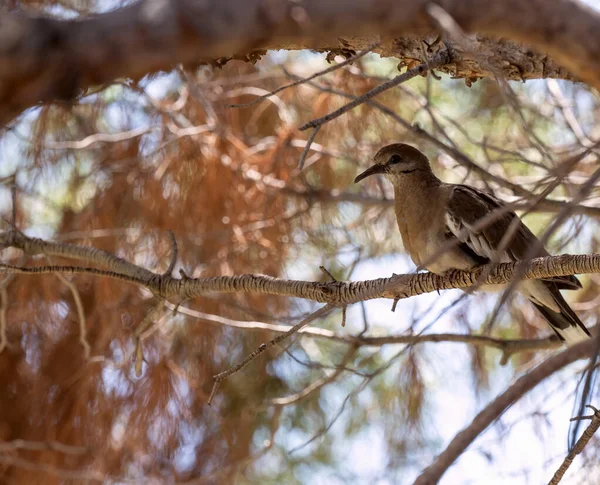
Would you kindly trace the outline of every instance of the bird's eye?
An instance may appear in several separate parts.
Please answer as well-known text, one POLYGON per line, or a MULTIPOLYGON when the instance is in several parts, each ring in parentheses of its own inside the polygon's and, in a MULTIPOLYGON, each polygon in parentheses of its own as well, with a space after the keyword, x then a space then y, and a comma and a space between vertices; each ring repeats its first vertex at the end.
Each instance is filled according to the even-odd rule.
POLYGON ((388 164, 396 164, 401 162, 402 160, 402 159, 399 155, 395 154, 393 155, 392 155, 388 161, 388 164))

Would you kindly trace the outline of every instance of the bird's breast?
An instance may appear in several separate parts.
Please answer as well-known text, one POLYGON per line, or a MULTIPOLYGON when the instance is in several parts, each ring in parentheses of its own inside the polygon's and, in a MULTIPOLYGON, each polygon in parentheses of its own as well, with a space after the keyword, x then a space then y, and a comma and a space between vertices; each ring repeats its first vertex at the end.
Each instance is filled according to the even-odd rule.
POLYGON ((454 245, 448 244, 446 223, 445 219, 447 198, 447 192, 436 187, 424 187, 406 194, 397 187, 395 192, 396 200, 395 209, 398 225, 405 249, 415 264, 432 272, 441 274, 450 269, 471 269, 475 264, 454 245))
POLYGON ((398 223, 405 250, 410 256, 414 263, 418 266, 434 273, 441 274, 450 269, 470 269, 474 264, 470 261, 466 260, 456 248, 448 245, 448 241, 443 236, 443 227, 438 231, 415 230, 399 218, 398 223))

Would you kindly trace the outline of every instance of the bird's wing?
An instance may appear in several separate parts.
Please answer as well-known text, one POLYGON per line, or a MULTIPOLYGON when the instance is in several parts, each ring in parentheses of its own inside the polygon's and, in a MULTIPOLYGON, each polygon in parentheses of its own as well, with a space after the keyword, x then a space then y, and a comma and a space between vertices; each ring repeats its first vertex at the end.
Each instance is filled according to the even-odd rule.
MULTIPOLYGON (((539 241, 512 210, 508 209, 502 202, 493 196, 475 188, 463 185, 455 185, 451 187, 445 218, 447 229, 479 257, 498 262, 510 262, 524 259, 531 256, 529 252, 530 248, 539 241), (503 241, 505 234, 507 240, 503 241)), ((560 289, 574 289, 581 288, 580 282, 574 276, 561 277, 550 279, 560 289)), ((534 257, 540 257, 550 255, 541 244, 534 257)))

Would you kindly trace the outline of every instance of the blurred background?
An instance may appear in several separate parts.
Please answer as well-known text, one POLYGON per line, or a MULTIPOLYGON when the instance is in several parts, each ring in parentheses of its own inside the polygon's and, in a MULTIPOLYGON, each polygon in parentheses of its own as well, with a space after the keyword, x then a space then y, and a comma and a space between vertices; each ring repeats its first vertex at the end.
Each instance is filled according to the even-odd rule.
MULTIPOLYGON (((369 279, 416 271, 402 246, 393 211, 392 188, 377 176, 358 186, 351 183, 381 146, 394 142, 410 143, 427 154, 437 175, 447 182, 466 183, 488 190, 518 209, 533 232, 545 236, 551 253, 599 253, 600 190, 597 186, 581 188, 598 167, 594 148, 574 165, 567 163, 599 140, 599 97, 585 85, 553 80, 505 84, 483 79, 468 86, 463 79, 417 77, 323 126, 310 147, 302 172, 297 166, 308 135, 296 127, 331 111, 398 74, 398 61, 369 54, 350 66, 280 92, 253 106, 233 108, 227 104, 245 103, 345 59, 308 51, 270 52, 254 65, 233 60, 222 67, 177 68, 133 82, 123 80, 88 91, 75 101, 29 109, 0 133, 0 212, 9 221, 15 209, 17 227, 30 236, 97 247, 157 272, 167 269, 172 251, 168 231, 173 231, 180 251, 176 267, 195 277, 259 273, 283 278, 328 281, 321 265, 339 280, 369 279), (557 231, 544 233, 569 198, 584 196, 557 231), (547 198, 558 202, 532 203, 554 182, 547 198)), ((147 290, 98 276, 9 276, 0 281, 0 320, 5 337, 0 362, 0 483, 15 483, 350 484, 401 484, 410 482, 489 401, 529 368, 556 352, 556 348, 513 354, 506 365, 500 365, 502 353, 493 347, 453 342, 393 344, 394 337, 429 333, 477 334, 487 331, 501 339, 548 337, 550 330, 524 299, 510 298, 496 314, 499 295, 446 291, 402 300, 393 314, 388 299, 350 306, 344 328, 340 311, 312 324, 311 329, 273 348, 223 383, 212 406, 206 406, 213 375, 231 367, 257 347, 319 307, 316 303, 275 296, 239 294, 194 298, 156 320, 144 342, 144 364, 140 378, 134 372, 135 330, 156 304, 147 290), (384 336, 373 345, 357 345, 347 336, 384 336)), ((548 378, 485 432, 443 477, 442 484, 539 483, 549 479, 568 451, 569 418, 577 412, 585 362, 579 362, 548 378)), ((12 2, 19 7, 72 18, 112 7, 105 2, 56 0, 51 2, 12 2)), ((589 328, 597 324, 598 275, 583 275, 583 290, 568 294, 569 302, 589 328)), ((598 440, 593 439, 562 483, 599 483, 598 440)), ((23 265, 70 263, 5 249, 2 262, 23 265)), ((596 390, 586 402, 598 403, 596 390)))

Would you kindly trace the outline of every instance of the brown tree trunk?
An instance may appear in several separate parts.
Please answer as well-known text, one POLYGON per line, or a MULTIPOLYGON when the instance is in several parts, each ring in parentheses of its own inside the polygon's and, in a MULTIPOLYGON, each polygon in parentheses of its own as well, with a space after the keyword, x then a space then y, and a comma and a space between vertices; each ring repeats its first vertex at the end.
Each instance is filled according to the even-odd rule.
MULTIPOLYGON (((171 67, 177 63, 196 64, 203 62, 220 64, 232 58, 254 61, 267 49, 290 49, 307 48, 344 53, 366 47, 377 37, 383 40, 377 52, 404 60, 423 59, 422 41, 415 34, 430 39, 434 24, 425 11, 426 0, 346 0, 341 9, 338 0, 306 0, 301 3, 259 0, 193 1, 143 0, 135 5, 112 12, 76 21, 34 17, 21 14, 4 14, 0 22, 0 124, 4 124, 22 111, 38 102, 71 99, 91 86, 110 82, 119 77, 139 78, 146 74, 171 67)), ((452 63, 442 69, 459 77, 475 78, 488 76, 490 65, 509 79, 525 79, 551 77, 582 80, 600 88, 600 15, 582 4, 568 0, 438 0, 438 4, 466 30, 493 37, 480 37, 478 58, 485 60, 486 67, 455 51, 452 63), (514 42, 527 42, 540 53, 536 53, 514 42), (499 35, 511 40, 498 40, 499 35)))

